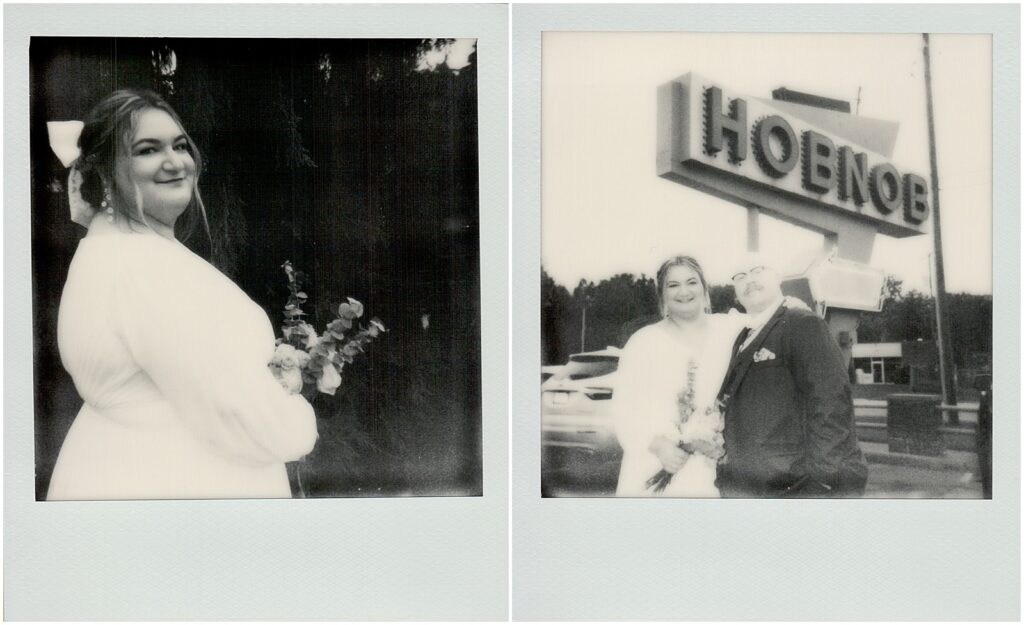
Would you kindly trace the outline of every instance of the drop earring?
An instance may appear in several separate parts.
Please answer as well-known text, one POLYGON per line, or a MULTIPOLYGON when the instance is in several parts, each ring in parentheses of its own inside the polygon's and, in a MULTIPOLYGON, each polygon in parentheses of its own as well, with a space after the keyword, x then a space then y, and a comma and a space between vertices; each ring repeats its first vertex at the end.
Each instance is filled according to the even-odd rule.
POLYGON ((114 211, 112 206, 111 195, 109 188, 105 188, 104 191, 103 199, 101 202, 101 207, 104 208, 107 215, 107 220, 110 224, 114 222, 114 211))

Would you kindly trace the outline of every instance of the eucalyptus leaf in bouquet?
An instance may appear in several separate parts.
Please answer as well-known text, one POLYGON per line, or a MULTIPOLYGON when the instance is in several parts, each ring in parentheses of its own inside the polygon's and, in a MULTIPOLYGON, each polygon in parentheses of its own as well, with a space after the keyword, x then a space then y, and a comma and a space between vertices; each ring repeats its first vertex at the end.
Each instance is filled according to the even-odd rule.
POLYGON ((346 364, 352 363, 357 356, 364 353, 371 342, 386 331, 381 321, 374 317, 366 327, 359 323, 365 311, 362 303, 351 297, 337 307, 337 317, 328 323, 323 332, 318 333, 312 325, 301 318, 306 315, 301 306, 310 298, 301 288, 301 276, 287 260, 282 266, 287 277, 290 295, 284 309, 285 319, 273 358, 269 365, 273 374, 290 393, 301 393, 311 401, 318 392, 333 396, 342 383, 342 372, 346 364))

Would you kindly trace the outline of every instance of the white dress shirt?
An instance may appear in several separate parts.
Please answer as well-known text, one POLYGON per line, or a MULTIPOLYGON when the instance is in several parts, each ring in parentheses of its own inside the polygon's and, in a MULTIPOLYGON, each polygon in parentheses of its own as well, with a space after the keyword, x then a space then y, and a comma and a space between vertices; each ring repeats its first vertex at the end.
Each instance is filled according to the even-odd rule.
POLYGON ((767 323, 774 315, 783 303, 784 299, 780 296, 776 301, 763 311, 756 315, 750 316, 746 325, 750 329, 739 351, 743 351, 751 344, 767 323))

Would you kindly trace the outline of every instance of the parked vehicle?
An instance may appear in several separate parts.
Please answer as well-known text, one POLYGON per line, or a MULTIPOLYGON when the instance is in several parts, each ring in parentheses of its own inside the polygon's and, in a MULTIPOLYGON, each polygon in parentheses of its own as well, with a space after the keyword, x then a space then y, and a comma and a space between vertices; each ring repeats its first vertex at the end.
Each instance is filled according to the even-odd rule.
POLYGON ((545 448, 568 448, 590 453, 621 453, 614 432, 610 407, 613 395, 620 350, 614 346, 603 350, 573 354, 563 367, 542 383, 542 440, 545 448))
POLYGON ((541 381, 542 383, 546 381, 553 376, 560 372, 564 367, 564 365, 545 365, 541 367, 541 375, 542 373, 541 381))

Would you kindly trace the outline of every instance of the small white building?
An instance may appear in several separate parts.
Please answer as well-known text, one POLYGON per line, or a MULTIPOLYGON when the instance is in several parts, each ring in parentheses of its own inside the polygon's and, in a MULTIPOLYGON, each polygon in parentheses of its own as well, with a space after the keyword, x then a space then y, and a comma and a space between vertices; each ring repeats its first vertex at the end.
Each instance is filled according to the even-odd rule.
POLYGON ((906 368, 903 362, 901 342, 886 342, 884 343, 857 343, 852 346, 852 356, 858 384, 906 383, 906 368))

